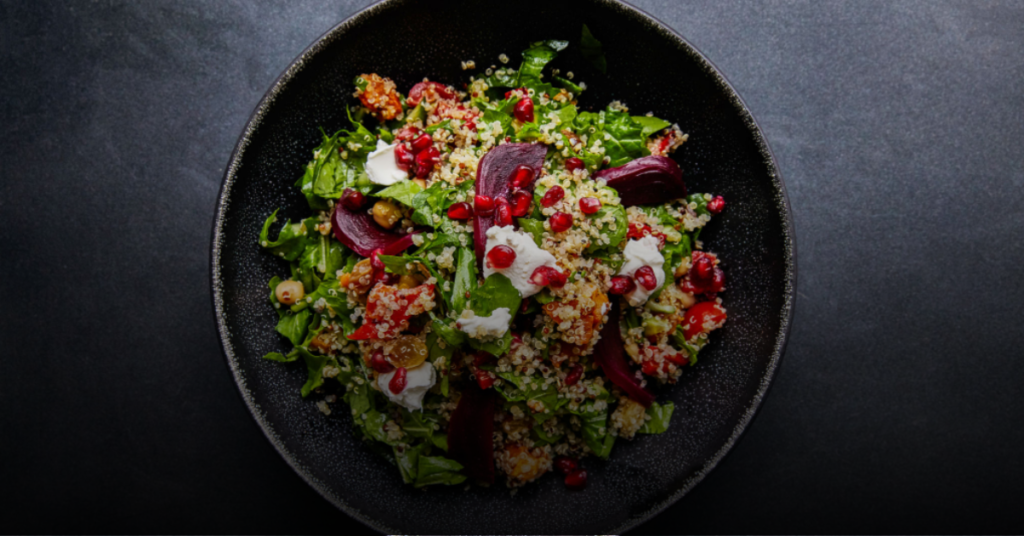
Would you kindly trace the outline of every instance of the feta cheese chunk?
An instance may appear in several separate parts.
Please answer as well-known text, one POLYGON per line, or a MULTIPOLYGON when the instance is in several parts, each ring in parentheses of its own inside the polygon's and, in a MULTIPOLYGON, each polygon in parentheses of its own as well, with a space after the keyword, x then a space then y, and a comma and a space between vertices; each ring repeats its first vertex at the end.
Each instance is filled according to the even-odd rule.
POLYGON ((407 384, 405 389, 397 394, 392 393, 388 385, 397 371, 382 374, 378 376, 377 384, 381 391, 393 402, 410 410, 422 410, 422 402, 428 390, 435 385, 436 381, 435 371, 431 363, 425 362, 418 366, 407 370, 407 384))
MULTIPOLYGON (((657 280, 655 291, 665 283, 664 258, 658 248, 659 241, 656 237, 646 236, 638 240, 630 239, 623 253, 625 261, 617 275, 633 277, 636 270, 646 265, 652 267, 657 280)), ((635 290, 626 296, 630 305, 636 307, 644 304, 654 291, 649 291, 638 282, 635 290)))
POLYGON ((530 280, 531 275, 539 266, 549 266, 558 270, 556 261, 553 255, 537 246, 532 236, 522 231, 517 231, 511 226, 494 226, 487 230, 483 273, 485 278, 494 273, 500 273, 508 277, 512 284, 520 293, 524 299, 541 291, 544 287, 533 284, 530 280), (498 245, 506 245, 512 248, 516 254, 515 261, 507 268, 496 270, 490 267, 486 259, 486 253, 498 245))
POLYGON ((463 311, 457 322, 458 328, 472 337, 478 339, 493 339, 503 336, 508 329, 512 319, 509 308, 503 307, 494 310, 490 316, 477 316, 474 311, 468 309, 463 311))
POLYGON ((408 175, 406 171, 402 171, 397 165, 395 158, 394 151, 397 144, 389 145, 382 140, 377 140, 377 148, 368 155, 365 167, 366 172, 371 182, 375 184, 388 186, 407 179, 408 175))

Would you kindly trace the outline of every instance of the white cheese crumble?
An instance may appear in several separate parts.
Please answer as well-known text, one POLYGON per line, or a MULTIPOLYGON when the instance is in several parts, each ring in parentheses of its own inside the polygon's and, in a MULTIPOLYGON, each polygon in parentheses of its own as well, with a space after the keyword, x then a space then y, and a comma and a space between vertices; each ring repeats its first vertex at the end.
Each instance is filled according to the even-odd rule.
POLYGON ((380 374, 377 381, 378 386, 385 395, 393 402, 410 410, 422 410, 422 402, 428 390, 436 384, 435 370, 429 362, 425 362, 418 366, 407 370, 407 386, 398 394, 392 393, 388 384, 394 376, 396 371, 380 374))
POLYGON ((367 174, 371 182, 380 185, 392 185, 408 178, 408 173, 399 169, 395 160, 394 150, 397 144, 389 145, 382 140, 377 140, 377 149, 368 154, 365 169, 367 174))
POLYGON ((477 316, 474 311, 467 309, 463 311, 457 322, 458 328, 472 337, 478 339, 491 339, 503 336, 508 329, 512 319, 509 308, 503 307, 494 310, 490 316, 477 316))
POLYGON ((485 249, 484 270, 484 278, 494 273, 500 273, 509 278, 512 284, 520 293, 523 298, 531 296, 541 291, 544 287, 533 284, 529 279, 535 270, 541 266, 549 266, 558 270, 556 261, 553 255, 537 246, 532 236, 522 231, 516 231, 512 226, 494 227, 488 229, 485 249), (489 266, 485 254, 498 245, 507 245, 515 251, 516 257, 512 265, 507 268, 495 270, 489 266))
POLYGON ((664 259, 658 248, 659 241, 656 237, 646 236, 638 240, 629 240, 623 253, 625 261, 617 275, 622 275, 633 277, 636 270, 646 265, 652 268, 657 280, 657 285, 654 290, 649 291, 640 283, 636 281, 636 289, 627 296, 630 305, 636 307, 644 304, 652 293, 663 285, 665 281, 664 264, 664 259))

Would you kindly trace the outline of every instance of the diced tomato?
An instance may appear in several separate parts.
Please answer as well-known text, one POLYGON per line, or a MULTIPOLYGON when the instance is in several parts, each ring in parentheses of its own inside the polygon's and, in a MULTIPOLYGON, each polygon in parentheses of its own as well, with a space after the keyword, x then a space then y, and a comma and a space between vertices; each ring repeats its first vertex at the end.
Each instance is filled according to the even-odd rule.
POLYGON ((417 106, 424 97, 432 101, 439 97, 443 99, 451 99, 455 97, 455 93, 443 84, 435 82, 421 82, 414 85, 410 90, 406 102, 413 107, 417 106))
POLYGON ((683 324, 684 333, 686 340, 691 340, 701 333, 707 333, 722 326, 727 318, 726 310, 715 302, 702 302, 693 306, 686 311, 683 324))

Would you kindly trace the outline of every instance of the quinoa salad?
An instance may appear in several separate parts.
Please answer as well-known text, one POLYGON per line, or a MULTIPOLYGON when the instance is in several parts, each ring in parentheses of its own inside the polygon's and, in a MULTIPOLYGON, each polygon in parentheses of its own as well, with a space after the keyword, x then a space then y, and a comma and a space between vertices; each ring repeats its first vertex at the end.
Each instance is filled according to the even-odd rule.
POLYGON ((306 367, 308 379, 300 390, 326 415, 351 415, 355 434, 396 466, 396 477, 413 486, 502 483, 516 489, 553 471, 571 490, 587 487, 586 457, 610 458, 616 442, 667 431, 675 404, 657 401, 697 359, 711 332, 725 324, 724 273, 715 254, 703 248, 700 232, 725 203, 721 196, 687 192, 680 167, 669 155, 684 148, 688 137, 679 126, 648 113, 635 115, 619 100, 601 108, 580 104, 585 82, 548 64, 567 46, 579 46, 583 57, 601 71, 607 67, 600 45, 584 25, 581 42, 547 41, 530 44, 517 67, 503 54, 489 67, 478 70, 473 60, 461 63, 468 76, 454 85, 424 79, 403 91, 391 79, 373 72, 354 80, 355 105, 347 112, 351 127, 323 136, 296 186, 313 213, 300 221, 279 222, 276 211, 267 218, 259 237, 259 246, 286 261, 269 284, 269 300, 279 318, 276 329, 294 348, 287 353, 270 352, 265 359, 306 367))

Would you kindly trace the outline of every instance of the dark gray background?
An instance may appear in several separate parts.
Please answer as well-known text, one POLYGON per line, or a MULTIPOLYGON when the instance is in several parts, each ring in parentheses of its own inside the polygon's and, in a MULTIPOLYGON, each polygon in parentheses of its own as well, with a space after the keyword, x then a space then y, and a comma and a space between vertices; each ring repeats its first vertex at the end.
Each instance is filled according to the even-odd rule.
MULTIPOLYGON (((770 141, 789 189, 800 254, 796 316, 783 366, 757 419, 730 455, 693 492, 637 532, 983 532, 1024 530, 1019 504, 1024 494, 1024 405, 1021 401, 1024 227, 1024 2, 799 2, 637 1, 637 5, 675 28, 717 65, 742 95, 770 141)), ((208 248, 216 196, 228 157, 252 109, 278 74, 314 39, 367 2, 191 1, 0 2, 0 488, 1 532, 361 532, 367 530, 322 500, 277 455, 248 414, 224 363, 215 331, 209 287, 208 248)))

